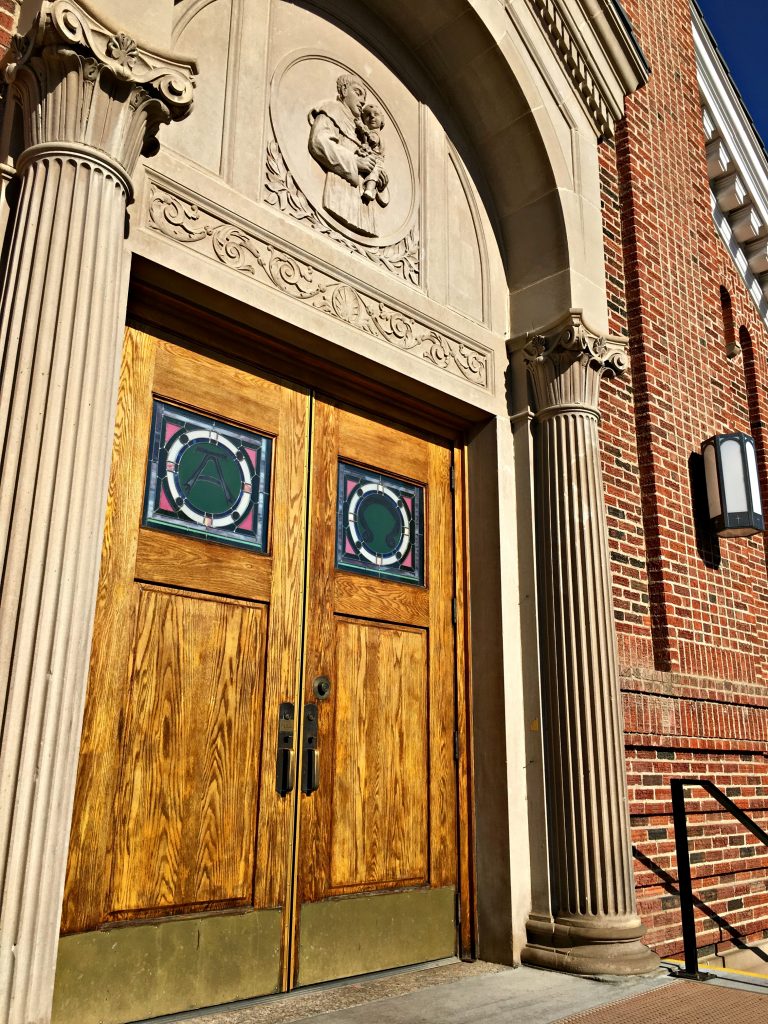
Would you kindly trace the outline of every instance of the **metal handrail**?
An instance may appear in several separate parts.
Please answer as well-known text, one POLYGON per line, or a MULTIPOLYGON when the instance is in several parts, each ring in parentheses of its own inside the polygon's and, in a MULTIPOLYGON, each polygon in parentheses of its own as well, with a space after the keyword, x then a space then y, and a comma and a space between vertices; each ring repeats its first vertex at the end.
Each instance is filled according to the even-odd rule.
POLYGON ((768 834, 761 828, 711 781, 706 779, 688 778, 671 780, 674 830, 678 868, 678 880, 684 948, 685 969, 678 974, 682 977, 701 980, 707 976, 698 969, 698 952, 696 940, 688 833, 685 802, 685 786, 697 786, 703 789, 762 843, 768 847, 768 834))

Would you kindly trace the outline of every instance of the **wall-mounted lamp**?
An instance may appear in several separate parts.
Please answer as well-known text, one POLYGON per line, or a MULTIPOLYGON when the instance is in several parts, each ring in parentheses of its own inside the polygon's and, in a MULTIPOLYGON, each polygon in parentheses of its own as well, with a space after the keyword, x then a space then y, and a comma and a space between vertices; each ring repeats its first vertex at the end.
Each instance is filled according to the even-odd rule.
POLYGON ((737 432, 713 436, 702 444, 710 518, 712 530, 721 537, 739 537, 750 536, 764 530, 764 521, 761 504, 754 438, 746 434, 737 432))

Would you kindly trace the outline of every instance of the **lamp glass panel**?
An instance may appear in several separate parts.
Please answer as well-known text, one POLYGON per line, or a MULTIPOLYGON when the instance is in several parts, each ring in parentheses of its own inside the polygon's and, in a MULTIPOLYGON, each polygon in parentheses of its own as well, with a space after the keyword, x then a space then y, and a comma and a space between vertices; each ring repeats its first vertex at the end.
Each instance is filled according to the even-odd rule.
POLYGON ((750 438, 746 444, 746 452, 751 492, 752 510, 756 515, 762 515, 761 500, 757 466, 755 449, 753 440, 750 438))
POLYGON ((709 516, 713 519, 721 515, 721 504, 717 470, 715 444, 707 444, 704 448, 704 461, 706 482, 709 511, 709 516))
POLYGON ((739 440, 730 438, 722 442, 720 447, 721 469, 723 481, 723 488, 726 510, 729 515, 749 512, 742 448, 739 440))

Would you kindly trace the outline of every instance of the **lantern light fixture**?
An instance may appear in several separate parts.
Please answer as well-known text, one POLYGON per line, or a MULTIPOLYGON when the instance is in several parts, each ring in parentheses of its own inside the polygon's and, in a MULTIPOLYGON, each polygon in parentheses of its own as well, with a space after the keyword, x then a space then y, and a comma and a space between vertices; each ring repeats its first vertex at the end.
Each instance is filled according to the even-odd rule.
POLYGON ((710 521, 713 532, 722 537, 747 537, 763 531, 764 527, 754 438, 741 432, 716 435, 706 440, 702 445, 710 521))

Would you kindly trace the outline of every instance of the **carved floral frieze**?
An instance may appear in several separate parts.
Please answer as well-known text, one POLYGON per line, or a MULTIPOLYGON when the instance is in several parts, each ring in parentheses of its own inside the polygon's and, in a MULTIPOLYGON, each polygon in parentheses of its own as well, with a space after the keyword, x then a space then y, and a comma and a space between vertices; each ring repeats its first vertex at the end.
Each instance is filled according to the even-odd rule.
POLYGON ((492 352, 477 342, 440 330, 420 321, 410 313, 314 266, 271 238, 261 237, 254 226, 241 223, 172 192, 163 184, 151 182, 146 220, 149 227, 201 253, 234 271, 274 288, 302 303, 377 339, 425 360, 444 371, 485 389, 492 385, 492 352))

